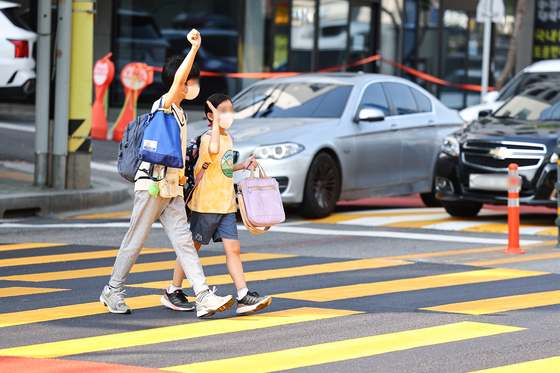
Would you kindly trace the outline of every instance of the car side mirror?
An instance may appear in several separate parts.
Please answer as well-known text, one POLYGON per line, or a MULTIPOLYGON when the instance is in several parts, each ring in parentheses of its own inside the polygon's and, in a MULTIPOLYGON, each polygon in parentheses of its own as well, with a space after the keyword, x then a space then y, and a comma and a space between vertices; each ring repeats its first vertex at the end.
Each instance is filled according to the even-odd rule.
POLYGON ((482 99, 482 103, 491 103, 496 101, 500 93, 498 92, 500 91, 489 91, 491 92, 487 92, 482 99))
POLYGON ((374 108, 362 108, 359 112, 357 118, 357 122, 364 121, 372 122, 376 121, 380 121, 384 120, 385 114, 381 110, 374 108))
POLYGON ((481 110, 483 111, 479 111, 478 117, 479 119, 482 118, 490 116, 490 115, 492 112, 492 110, 481 110))

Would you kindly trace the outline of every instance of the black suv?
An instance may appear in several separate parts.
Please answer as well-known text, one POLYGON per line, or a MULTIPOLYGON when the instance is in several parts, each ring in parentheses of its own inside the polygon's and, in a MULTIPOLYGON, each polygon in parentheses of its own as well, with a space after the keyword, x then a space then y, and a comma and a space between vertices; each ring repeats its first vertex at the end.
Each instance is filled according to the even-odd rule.
POLYGON ((554 151, 560 132, 560 81, 551 82, 534 84, 510 99, 494 113, 480 118, 465 129, 458 131, 444 139, 436 164, 435 179, 436 195, 450 215, 463 217, 476 216, 484 203, 500 205, 507 204, 507 192, 498 192, 472 189, 468 187, 470 174, 507 173, 509 164, 516 163, 523 181, 520 193, 520 204, 557 207, 557 196, 554 187, 557 177, 557 157, 554 151))

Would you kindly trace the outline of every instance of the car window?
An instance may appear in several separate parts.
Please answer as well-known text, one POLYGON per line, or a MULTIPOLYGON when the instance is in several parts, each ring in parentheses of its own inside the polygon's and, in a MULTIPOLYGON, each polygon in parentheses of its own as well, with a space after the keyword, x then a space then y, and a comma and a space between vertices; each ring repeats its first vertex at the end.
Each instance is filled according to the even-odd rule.
MULTIPOLYGON (((547 121, 560 119, 560 87, 556 86, 538 86, 533 88, 529 88, 518 95, 513 97, 502 106, 493 116, 499 118, 506 118, 528 120, 538 120, 547 121)), ((511 124, 518 124, 514 122, 511 124)), ((507 124, 504 120, 504 124, 507 124)))
POLYGON ((384 85, 390 98, 395 106, 398 115, 403 115, 417 113, 418 111, 415 100, 409 87, 405 85, 397 83, 387 82, 389 83, 384 83, 384 85))
POLYGON ((365 91, 360 102, 360 108, 373 108, 381 110, 385 115, 390 115, 388 101, 381 83, 374 83, 367 87, 365 91))
POLYGON ((418 107, 418 111, 421 112, 430 112, 432 111, 432 107, 430 99, 423 94, 416 90, 411 88, 411 90, 416 101, 418 107))
POLYGON ((16 12, 17 8, 13 7, 15 8, 5 8, 1 10, 0 11, 1 12, 9 19, 11 23, 17 27, 27 30, 30 30, 29 26, 18 16, 16 12))
POLYGON ((505 89, 500 94, 496 101, 504 101, 516 94, 520 92, 527 87, 532 84, 560 78, 560 72, 540 72, 536 73, 527 73, 523 74, 514 81, 509 85, 506 85, 505 89))
POLYGON ((291 83, 267 84, 255 85, 234 98, 233 103, 236 112, 235 119, 267 117, 271 118, 339 118, 342 114, 353 86, 328 83, 295 82, 291 83))

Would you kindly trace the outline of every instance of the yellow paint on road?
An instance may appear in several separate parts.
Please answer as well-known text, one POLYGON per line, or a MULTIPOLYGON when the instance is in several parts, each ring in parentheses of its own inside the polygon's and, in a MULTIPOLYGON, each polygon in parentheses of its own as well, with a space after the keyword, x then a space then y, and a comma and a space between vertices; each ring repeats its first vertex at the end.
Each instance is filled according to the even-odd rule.
POLYGON ((47 288, 25 287, 9 287, 1 289, 3 290, 0 292, 0 298, 5 297, 20 296, 36 294, 41 294, 62 291, 67 291, 70 289, 47 288))
MULTIPOLYGON (((100 267, 96 268, 89 268, 85 269, 42 273, 17 275, 0 277, 0 280, 18 281, 39 282, 63 280, 85 278, 103 276, 110 276, 113 267, 100 267)), ((130 273, 139 273, 173 269, 175 264, 175 260, 167 261, 144 263, 138 263, 134 265, 130 273)), ((242 261, 250 261, 296 257, 293 255, 274 254, 258 253, 246 253, 241 255, 242 261)), ((202 266, 221 264, 226 264, 226 258, 224 254, 219 256, 205 257, 200 258, 202 266)))
POLYGON ((499 264, 506 264, 529 261, 551 259, 560 258, 560 253, 556 253, 552 254, 532 255, 519 255, 512 257, 501 259, 482 261, 477 261, 473 262, 465 263, 466 265, 479 266, 491 266, 499 264))
POLYGON ((143 330, 91 337, 2 349, 0 349, 0 356, 13 356, 47 358, 51 358, 103 351, 168 342, 243 331, 254 330, 283 325, 287 325, 311 321, 328 319, 358 314, 363 312, 330 309, 312 308, 298 308, 287 310, 260 314, 208 321, 197 321, 186 324, 143 330))
POLYGON ((476 315, 480 315, 517 310, 546 306, 560 304, 560 291, 543 292, 519 295, 494 298, 449 304, 438 306, 423 308, 421 309, 425 310, 476 315))
POLYGON ((5 251, 18 250, 27 249, 40 248, 44 248, 69 245, 71 244, 61 243, 23 243, 19 244, 8 244, 0 245, 0 252, 5 251))
POLYGON ((361 297, 418 290, 479 283, 537 276, 544 275, 548 273, 519 270, 507 269, 488 269, 484 270, 479 270, 422 277, 352 285, 308 290, 278 294, 273 297, 321 302, 356 298, 361 297))
MULTIPOLYGON (((162 369, 179 372, 206 373, 231 371, 232 367, 242 367, 243 373, 267 373, 312 366, 349 360, 416 348, 497 335, 524 330, 523 328, 472 322, 460 322, 452 324, 360 338, 339 341, 272 352, 213 361, 168 367, 162 369)), ((318 371, 327 371, 329 368, 324 367, 318 371)), ((372 367, 371 371, 376 371, 372 367)))
MULTIPOLYGON (((320 264, 297 267, 282 268, 278 269, 249 272, 245 272, 245 280, 249 282, 293 277, 318 274, 342 272, 357 270, 371 269, 398 266, 409 264, 413 264, 412 262, 394 261, 379 259, 364 259, 358 260, 320 264)), ((233 283, 229 274, 223 275, 207 276, 207 282, 210 285, 219 285, 233 283)), ((169 280, 130 285, 128 286, 137 287, 161 289, 169 284, 169 280)))
MULTIPOLYGON (((24 311, 9 313, 4 313, 0 314, 0 327, 4 327, 50 321, 108 313, 107 307, 103 306, 99 301, 94 302, 70 305, 24 311)), ((161 295, 148 295, 142 296, 126 298, 126 304, 134 310, 151 307, 162 306, 160 301, 161 295)))
POLYGON ((536 373, 558 373, 560 370, 560 356, 554 357, 531 361, 505 366, 499 367, 476 371, 470 373, 515 373, 519 372, 536 373))

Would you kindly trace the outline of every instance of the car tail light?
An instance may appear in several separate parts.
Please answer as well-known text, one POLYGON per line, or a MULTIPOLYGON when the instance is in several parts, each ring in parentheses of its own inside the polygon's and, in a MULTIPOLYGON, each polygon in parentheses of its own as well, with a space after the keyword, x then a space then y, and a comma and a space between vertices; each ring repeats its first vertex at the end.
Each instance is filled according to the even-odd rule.
POLYGON ((29 44, 27 40, 21 40, 7 39, 15 45, 15 58, 25 58, 29 57, 29 44))

